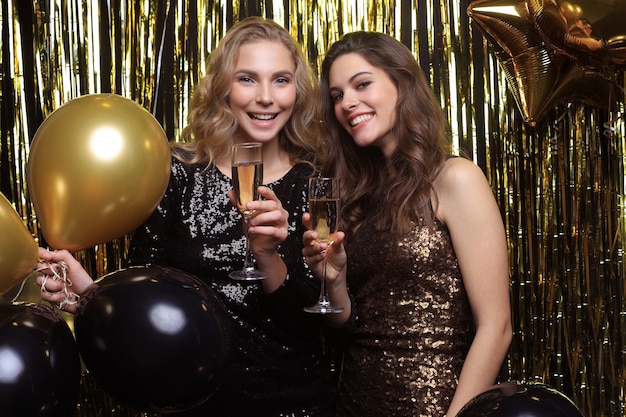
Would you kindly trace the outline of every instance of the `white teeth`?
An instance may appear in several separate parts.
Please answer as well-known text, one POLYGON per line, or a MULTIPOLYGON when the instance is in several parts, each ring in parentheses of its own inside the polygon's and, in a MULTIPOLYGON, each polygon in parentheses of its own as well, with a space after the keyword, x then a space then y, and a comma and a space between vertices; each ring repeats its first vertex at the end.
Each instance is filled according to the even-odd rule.
POLYGON ((275 118, 277 116, 274 114, 250 114, 250 117, 254 119, 263 120, 271 120, 275 118))
POLYGON ((370 114, 366 114, 358 116, 350 121, 350 125, 352 126, 356 126, 358 124, 371 119, 374 116, 370 114))

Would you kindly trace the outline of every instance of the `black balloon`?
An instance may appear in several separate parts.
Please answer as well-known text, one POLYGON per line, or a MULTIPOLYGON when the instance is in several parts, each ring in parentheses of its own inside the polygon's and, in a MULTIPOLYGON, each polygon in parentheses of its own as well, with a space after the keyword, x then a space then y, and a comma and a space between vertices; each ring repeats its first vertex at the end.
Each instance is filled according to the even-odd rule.
POLYGON ((134 267, 116 271, 103 277, 87 290, 78 305, 75 320, 75 331, 78 348, 86 367, 103 390, 120 402, 136 409, 166 414, 189 409, 207 400, 219 386, 221 374, 227 367, 230 354, 231 336, 230 320, 223 304, 210 288, 193 276, 175 269, 156 267, 134 267))
POLYGON ((466 404, 456 417, 584 417, 576 406, 566 395, 547 385, 538 383, 527 383, 507 382, 498 385, 487 391, 477 396, 466 404))
POLYGON ((74 337, 65 320, 49 307, 39 304, 16 303, 0 305, 0 416, 39 417, 68 417, 74 415, 79 396, 81 371, 80 358, 74 337))

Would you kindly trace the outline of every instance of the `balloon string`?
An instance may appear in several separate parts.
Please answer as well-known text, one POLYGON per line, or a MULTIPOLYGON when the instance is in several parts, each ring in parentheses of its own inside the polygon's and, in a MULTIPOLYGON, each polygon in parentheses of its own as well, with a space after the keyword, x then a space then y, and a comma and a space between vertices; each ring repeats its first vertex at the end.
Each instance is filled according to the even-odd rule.
POLYGON ((156 114, 159 98, 160 89, 161 81, 161 68, 163 61, 164 44, 165 42, 168 27, 169 23, 170 5, 170 1, 167 1, 165 6, 166 12, 161 38, 159 46, 157 63, 156 78, 156 87, 154 90, 156 93, 154 98, 153 96, 152 111, 153 116, 157 117, 157 112, 156 114))
POLYGON ((78 303, 80 297, 69 290, 72 285, 72 281, 68 278, 67 273, 69 268, 65 262, 55 263, 51 263, 43 260, 44 265, 36 270, 37 273, 47 269, 52 272, 52 275, 44 274, 43 273, 41 287, 41 294, 49 293, 46 288, 46 283, 49 278, 63 283, 63 289, 61 290, 64 294, 64 299, 56 306, 62 310, 67 305, 73 305, 78 303))
POLYGON ((23 279, 21 283, 20 287, 16 295, 15 296, 11 301, 12 303, 16 302, 19 297, 21 294, 25 286, 27 279, 23 279))

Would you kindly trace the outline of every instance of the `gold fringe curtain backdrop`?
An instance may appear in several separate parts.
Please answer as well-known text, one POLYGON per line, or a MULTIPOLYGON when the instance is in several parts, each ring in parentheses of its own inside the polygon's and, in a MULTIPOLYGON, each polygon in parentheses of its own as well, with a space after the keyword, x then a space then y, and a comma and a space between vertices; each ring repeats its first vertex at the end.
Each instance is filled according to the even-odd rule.
MULTIPOLYGON (((26 167, 30 144, 39 125, 54 110, 72 98, 87 94, 113 92, 137 101, 160 121, 169 139, 176 141, 187 117, 189 99, 210 54, 228 28, 244 16, 259 15, 277 20, 299 41, 316 70, 328 46, 346 32, 363 29, 381 31, 395 36, 414 51, 449 118, 456 150, 473 159, 484 169, 500 205, 507 232, 510 256, 514 338, 501 378, 548 383, 571 397, 586 417, 626 417, 626 279, 623 243, 626 239, 624 154, 626 131, 623 101, 611 112, 573 102, 559 106, 542 122, 533 127, 524 123, 493 53, 467 15, 468 0, 457 2, 426 0, 332 0, 324 3, 313 0, 159 0, 33 0, 3 0, 0 13, 2 59, 0 73, 0 190, 13 205, 40 244, 44 245, 26 183, 26 167)), ((95 278, 124 267, 128 238, 121 238, 75 254, 95 278)), ((84 403, 79 415, 109 415, 114 406, 86 380, 83 387, 90 397, 91 411, 84 403)), ((29 277, 25 290, 14 289, 3 298, 39 301, 38 289, 29 277)), ((623 75, 616 82, 624 86, 623 75)))
POLYGON ((499 201, 507 207, 505 211, 513 279, 512 300, 515 333, 508 371, 517 378, 545 382, 557 387, 574 399, 586 416, 624 416, 625 359, 624 350, 626 339, 624 313, 626 309, 623 259, 624 127, 622 122, 614 133, 606 133, 602 126, 608 119, 593 109, 575 105, 554 114, 551 123, 532 128, 518 124, 521 133, 511 129, 497 137, 498 143, 507 147, 498 184, 510 183, 507 189, 497 186, 499 201))

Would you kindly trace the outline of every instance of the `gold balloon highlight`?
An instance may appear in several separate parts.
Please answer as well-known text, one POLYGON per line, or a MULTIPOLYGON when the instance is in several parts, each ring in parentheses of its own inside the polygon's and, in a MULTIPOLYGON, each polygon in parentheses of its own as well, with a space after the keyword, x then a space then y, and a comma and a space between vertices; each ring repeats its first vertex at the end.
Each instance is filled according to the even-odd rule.
POLYGON ((583 15, 583 10, 579 5, 570 3, 570 2, 565 1, 560 3, 560 8, 563 15, 568 22, 572 22, 582 17, 583 15))
POLYGON ((0 192, 0 295, 2 295, 20 281, 24 279, 33 272, 38 259, 37 250, 37 245, 33 237, 9 201, 0 192))
POLYGON ((73 99, 57 109, 44 121, 37 131, 30 151, 27 168, 27 178, 33 204, 38 217, 44 238, 51 248, 77 251, 118 238, 130 232, 146 220, 156 207, 166 189, 170 172, 170 150, 168 140, 158 121, 145 109, 133 101, 115 94, 92 94, 73 99))

